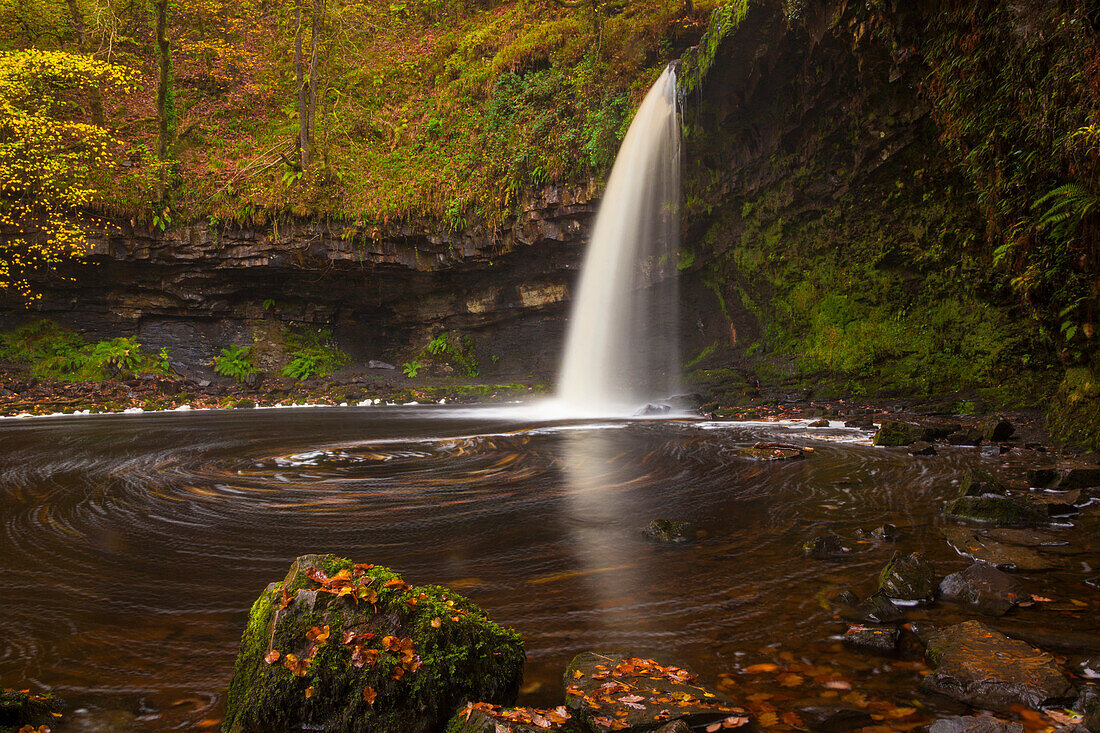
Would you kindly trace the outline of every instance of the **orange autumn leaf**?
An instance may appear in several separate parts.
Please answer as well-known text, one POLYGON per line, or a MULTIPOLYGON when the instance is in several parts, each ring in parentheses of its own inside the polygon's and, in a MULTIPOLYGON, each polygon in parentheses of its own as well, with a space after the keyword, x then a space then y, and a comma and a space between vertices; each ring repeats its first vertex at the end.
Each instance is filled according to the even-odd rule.
POLYGON ((373 704, 376 698, 376 693, 374 689, 370 686, 366 686, 363 691, 363 698, 373 709, 373 704))
POLYGON ((768 728, 777 726, 779 722, 778 716, 773 712, 763 712, 758 717, 758 722, 761 727, 768 728))
POLYGON ((803 721, 801 719, 794 711, 789 711, 782 714, 781 719, 784 724, 794 728, 800 728, 804 727, 803 721))
POLYGON ((270 665, 279 660, 281 655, 279 651, 273 649, 263 658, 266 664, 270 665))
POLYGON ((325 625, 322 629, 315 626, 310 629, 306 634, 307 638, 311 643, 318 644, 322 644, 326 642, 330 635, 330 625, 325 625))
POLYGON ((779 665, 768 663, 762 663, 760 664, 755 664, 745 668, 744 672, 748 674, 756 674, 772 672, 779 670, 779 665))
POLYGON ((392 680, 398 681, 402 679, 405 673, 404 668, 400 666, 395 666, 392 671, 390 676, 392 680))
POLYGON ((399 590, 408 590, 411 586, 401 578, 394 578, 384 583, 384 588, 393 588, 399 590))
POLYGON ((308 699, 312 697, 314 693, 314 686, 310 686, 305 689, 305 697, 308 699))
POLYGON ((431 620, 431 626, 434 628, 440 628, 442 624, 442 621, 440 617, 436 617, 431 620))
POLYGON ((785 687, 795 687, 799 686, 803 683, 804 679, 802 676, 794 673, 784 673, 777 678, 778 682, 785 687))

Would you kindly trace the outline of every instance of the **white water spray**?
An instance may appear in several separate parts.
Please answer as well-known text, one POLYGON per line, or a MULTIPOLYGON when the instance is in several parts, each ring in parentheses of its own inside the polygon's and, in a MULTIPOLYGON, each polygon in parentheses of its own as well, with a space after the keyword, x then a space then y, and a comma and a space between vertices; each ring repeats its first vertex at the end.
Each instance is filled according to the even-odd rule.
POLYGON ((680 184, 680 132, 676 101, 676 74, 671 65, 651 88, 634 117, 618 153, 595 224, 570 317, 565 353, 556 393, 560 410, 583 415, 627 415, 646 401, 669 396, 676 391, 678 368, 678 301, 677 272, 680 184))

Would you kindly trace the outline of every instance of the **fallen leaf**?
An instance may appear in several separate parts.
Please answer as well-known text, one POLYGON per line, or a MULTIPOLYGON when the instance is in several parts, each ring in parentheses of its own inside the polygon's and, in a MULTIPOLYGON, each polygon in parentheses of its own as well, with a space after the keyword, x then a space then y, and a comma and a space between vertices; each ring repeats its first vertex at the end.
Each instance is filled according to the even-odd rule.
POLYGON ((313 626, 306 634, 307 638, 311 643, 318 644, 324 644, 330 636, 330 625, 324 625, 323 629, 313 626))
POLYGON ((442 621, 440 617, 436 617, 431 620, 431 626, 437 629, 441 627, 442 621))
POLYGON ((376 693, 374 689, 370 686, 366 686, 363 691, 363 698, 373 709, 373 704, 376 698, 376 693))
POLYGON ((804 682, 804 678, 800 675, 792 673, 786 673, 779 676, 777 679, 780 684, 785 687, 795 687, 799 686, 804 682))
POLYGON ((762 663, 760 664, 755 664, 745 668, 744 672, 748 674, 755 674, 771 672, 779 670, 779 665, 768 663, 762 663))
POLYGON ((831 680, 823 683, 825 688, 832 690, 852 690, 852 684, 843 680, 831 680))
POLYGON ((272 649, 264 658, 265 663, 270 665, 279 660, 281 655, 279 651, 272 649))
POLYGON ((781 719, 784 724, 794 728, 800 728, 804 727, 803 721, 800 718, 794 711, 789 711, 782 714, 781 719))
POLYGON ((779 722, 778 716, 772 712, 763 712, 758 717, 758 722, 761 727, 768 728, 777 726, 779 722))
POLYGON ((314 686, 310 686, 305 689, 305 697, 308 699, 312 697, 314 693, 314 686))

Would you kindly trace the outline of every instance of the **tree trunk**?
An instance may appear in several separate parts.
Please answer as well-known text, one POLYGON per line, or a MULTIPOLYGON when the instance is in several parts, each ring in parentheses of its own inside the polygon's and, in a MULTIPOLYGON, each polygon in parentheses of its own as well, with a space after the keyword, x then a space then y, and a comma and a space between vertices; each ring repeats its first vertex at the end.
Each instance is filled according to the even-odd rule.
MULTIPOLYGON (((90 53, 88 46, 86 27, 83 17, 76 0, 66 0, 70 13, 72 26, 79 50, 83 53, 90 53)), ((98 87, 94 86, 88 90, 90 112, 93 124, 102 125, 104 120, 101 93, 98 87)))
MULTIPOLYGON (((172 117, 173 113, 170 87, 171 79, 171 63, 170 46, 166 31, 167 0, 154 0, 155 18, 155 28, 159 68, 157 95, 158 141, 158 156, 161 161, 167 160, 172 117)), ((158 187, 159 198, 164 199, 165 181, 163 175, 158 187)))
POLYGON ((304 76, 304 63, 302 53, 302 0, 297 0, 295 8, 295 19, 296 25, 294 58, 297 89, 299 125, 298 148, 301 166, 304 171, 308 165, 310 152, 309 146, 310 138, 308 103, 308 93, 304 76))

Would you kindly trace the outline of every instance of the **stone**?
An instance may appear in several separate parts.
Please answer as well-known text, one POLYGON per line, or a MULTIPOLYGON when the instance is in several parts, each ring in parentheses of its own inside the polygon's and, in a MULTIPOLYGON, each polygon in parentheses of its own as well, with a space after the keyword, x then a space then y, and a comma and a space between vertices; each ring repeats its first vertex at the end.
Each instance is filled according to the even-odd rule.
POLYGON ((1026 474, 1030 485, 1035 488, 1065 491, 1076 489, 1085 489, 1100 486, 1100 467, 1094 466, 1077 466, 1069 467, 1030 469, 1026 474))
POLYGON ((946 441, 951 445, 972 447, 977 446, 982 442, 982 434, 980 430, 972 428, 964 428, 952 433, 946 437, 946 441))
POLYGON ((964 716, 955 718, 941 719, 936 721, 929 726, 928 733, 1025 733, 1022 724, 988 716, 964 716))
POLYGON ((1004 455, 1011 452, 1011 447, 1001 444, 994 444, 996 443, 983 445, 979 448, 980 455, 984 457, 996 457, 1004 455))
POLYGON ((666 404, 654 403, 649 403, 635 411, 634 416, 651 416, 666 415, 671 412, 671 406, 666 404))
POLYGON ((874 594, 867 599, 862 601, 851 591, 842 591, 836 598, 836 609, 845 620, 866 624, 889 624, 904 621, 904 612, 890 600, 880 593, 874 594))
POLYGON ((803 554, 819 560, 831 560, 840 559, 846 556, 849 550, 843 546, 840 536, 833 534, 816 537, 804 543, 802 548, 803 554))
POLYGON ((926 657, 935 670, 925 677, 922 686, 974 706, 1006 710, 1015 704, 1035 709, 1051 704, 1063 704, 1075 695, 1072 685, 1059 668, 1053 656, 1021 641, 1015 640, 977 621, 967 622, 929 633, 926 657))
POLYGON ((684 720, 678 720, 663 726, 656 731, 656 733, 692 733, 692 728, 684 720))
POLYGON ((879 577, 878 591, 890 599, 919 604, 933 603, 935 594, 934 567, 917 552, 906 557, 899 553, 895 552, 889 563, 882 570, 879 577))
POLYGON ((902 534, 895 525, 888 523, 869 531, 861 529, 857 531, 857 536, 862 539, 867 539, 882 542, 897 542, 902 536, 902 534))
POLYGON ((991 416, 982 420, 979 427, 984 441, 995 442, 1007 440, 1015 433, 1015 428, 1010 422, 999 416, 991 416))
POLYGON ((846 428, 853 428, 865 430, 872 430, 876 428, 872 420, 863 418, 856 419, 847 421, 844 424, 846 428))
POLYGON ((283 581, 269 585, 252 607, 230 684, 223 730, 227 733, 278 730, 375 731, 379 733, 427 733, 441 729, 459 707, 472 699, 505 706, 515 701, 526 656, 518 633, 493 624, 480 608, 462 596, 439 586, 409 587, 393 570, 326 555, 305 555, 296 559, 283 581))
POLYGON ((1068 541, 1052 533, 1036 529, 1008 528, 990 528, 981 530, 982 534, 1000 542, 1026 547, 1052 547, 1069 545, 1068 541))
POLYGON ((988 495, 1007 495, 1008 491, 1005 485, 997 481, 986 471, 979 469, 971 469, 965 473, 960 483, 959 496, 978 497, 988 495))
POLYGON ((919 456, 933 456, 938 454, 932 443, 925 441, 917 441, 910 446, 908 451, 910 455, 919 456))
POLYGON ((900 638, 900 630, 892 627, 871 627, 860 625, 853 625, 846 631, 841 640, 844 646, 857 651, 881 655, 889 655, 897 651, 900 638))
POLYGON ((542 731, 559 731, 571 733, 581 733, 583 730, 573 718, 572 714, 563 706, 552 709, 522 708, 504 708, 500 706, 483 703, 468 703, 466 707, 454 715, 443 733, 538 733, 542 731))
POLYGON ((383 361, 377 360, 368 360, 368 369, 389 370, 394 370, 397 368, 395 366, 389 363, 383 361))
POLYGON ((873 725, 874 721, 867 711, 856 708, 840 707, 811 706, 798 709, 798 714, 807 729, 821 733, 846 733, 850 731, 873 725))
MULTIPOLYGON (((1077 707, 1083 716, 1081 723, 1092 733, 1100 733, 1100 685, 1090 684, 1084 687, 1078 700, 1077 707)), ((1095 665, 1096 670, 1100 670, 1100 658, 1095 665)))
POLYGON ((815 428, 826 428, 830 426, 830 421, 826 419, 821 419, 808 423, 808 427, 815 428))
POLYGON ((1025 572, 1049 570, 1058 567, 1056 563, 1031 547, 998 542, 990 536, 998 529, 984 532, 962 527, 944 527, 941 531, 955 550, 961 555, 993 566, 1000 569, 1025 572))
POLYGON ((1035 526, 1049 524, 1049 517, 1046 511, 1023 501, 1006 496, 988 495, 981 496, 961 496, 948 506, 948 514, 953 518, 966 521, 1004 526, 1035 526))
POLYGON ((963 571, 951 574, 944 578, 939 588, 941 598, 969 605, 985 615, 1001 616, 1016 606, 1018 602, 1026 597, 1022 584, 1011 576, 985 563, 975 563, 963 571))
POLYGON ((681 719, 694 729, 731 719, 748 721, 749 714, 723 694, 703 686, 692 672, 667 660, 660 660, 640 654, 613 652, 605 653, 587 652, 574 657, 563 676, 567 709, 589 730, 599 733, 618 729, 615 721, 619 721, 631 731, 651 731, 681 719))
POLYGON ((647 538, 654 541, 669 544, 687 542, 694 533, 694 527, 689 522, 655 519, 644 528, 643 533, 647 538))
POLYGON ((26 725, 36 727, 43 725, 51 726, 56 723, 56 714, 61 712, 64 705, 63 701, 49 694, 40 695, 11 689, 0 689, 0 727, 10 727, 14 730, 26 725))
POLYGON ((873 439, 873 445, 888 447, 907 446, 920 441, 930 442, 933 438, 932 431, 918 424, 900 421, 883 421, 873 439))

